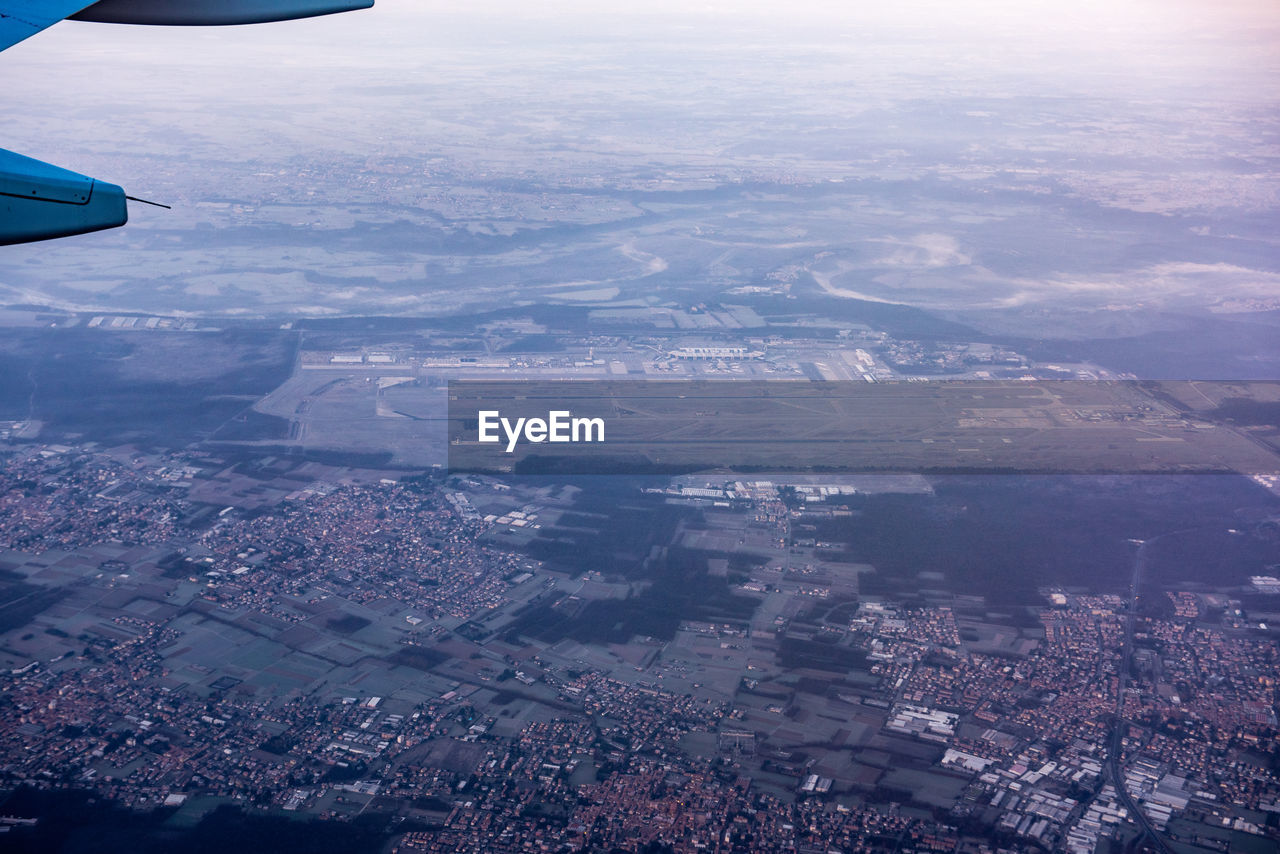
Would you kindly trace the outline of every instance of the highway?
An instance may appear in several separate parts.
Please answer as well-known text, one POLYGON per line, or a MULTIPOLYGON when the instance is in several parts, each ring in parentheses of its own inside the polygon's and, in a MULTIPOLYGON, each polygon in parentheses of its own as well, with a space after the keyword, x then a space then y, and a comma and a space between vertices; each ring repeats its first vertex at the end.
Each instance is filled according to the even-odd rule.
POLYGON ((1134 845, 1140 844, 1144 838, 1149 839, 1153 850, 1166 854, 1173 854, 1127 789, 1121 759, 1123 737, 1127 724, 1124 718, 1124 704, 1133 652, 1133 640, 1139 587, 1146 559, 1146 548, 1159 538, 1141 542, 1135 556, 1125 617, 1125 631, 1119 668, 1118 692, 1116 701, 1115 720, 1107 762, 1109 773, 1119 797, 1141 832, 1134 845))

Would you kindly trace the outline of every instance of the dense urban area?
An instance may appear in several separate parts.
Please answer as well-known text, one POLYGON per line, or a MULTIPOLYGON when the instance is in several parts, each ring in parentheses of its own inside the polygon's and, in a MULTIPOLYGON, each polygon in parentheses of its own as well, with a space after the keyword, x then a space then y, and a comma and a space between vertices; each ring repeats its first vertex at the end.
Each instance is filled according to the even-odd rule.
MULTIPOLYGON (((188 829, 227 809, 375 829, 376 843, 397 851, 1270 851, 1280 839, 1276 615, 1277 479, 1265 473, 1228 478, 1257 508, 1224 536, 1255 543, 1247 575, 1157 584, 1140 576, 1174 529, 1116 541, 1121 576, 1089 576, 1090 552, 1075 554, 1079 577, 967 586, 944 565, 922 564, 900 585, 862 554, 851 528, 885 501, 944 502, 949 477, 796 474, 613 478, 498 477, 395 464, 408 440, 392 432, 380 464, 303 451, 329 424, 324 407, 392 428, 415 425, 443 387, 423 377, 502 376, 512 367, 549 376, 670 373, 900 381, 922 369, 990 372, 995 363, 1029 383, 1056 376, 1099 378, 1091 366, 1042 366, 1007 348, 921 345, 848 329, 832 345, 769 340, 729 347, 702 328, 675 343, 635 336, 583 339, 562 352, 463 356, 385 346, 299 350, 289 377, 254 408, 288 415, 289 428, 266 442, 244 434, 167 451, 145 442, 46 441, 55 424, 8 422, 0 476, 0 664, 0 786, 12 793, 0 830, 18 841, 41 828, 20 806, 57 793, 85 793, 188 829)), ((1173 386, 1143 429, 1212 429, 1218 409, 1182 410, 1173 386)), ((210 335, 165 322, 93 316, 83 323, 97 335, 210 335)), ((1189 490, 1214 477, 1172 478, 1189 490)))

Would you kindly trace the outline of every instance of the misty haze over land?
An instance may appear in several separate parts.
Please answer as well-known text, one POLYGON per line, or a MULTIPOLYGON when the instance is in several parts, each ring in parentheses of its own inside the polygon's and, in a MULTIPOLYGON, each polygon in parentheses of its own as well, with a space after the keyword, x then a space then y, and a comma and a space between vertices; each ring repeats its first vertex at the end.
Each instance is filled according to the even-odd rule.
POLYGON ((758 296, 767 291, 900 303, 932 310, 982 329, 1039 337, 1119 336, 1180 327, 1203 313, 1270 323, 1280 305, 1280 261, 1277 256, 1278 14, 1268 3, 984 4, 909 4, 896 11, 862 12, 836 4, 659 6, 483 4, 467 8, 384 0, 371 12, 276 26, 197 30, 63 24, 5 53, 7 146, 125 186, 130 192, 175 205, 174 212, 135 207, 127 229, 47 245, 7 248, 0 258, 0 300, 77 309, 228 315, 438 314, 528 303, 643 305, 758 296))

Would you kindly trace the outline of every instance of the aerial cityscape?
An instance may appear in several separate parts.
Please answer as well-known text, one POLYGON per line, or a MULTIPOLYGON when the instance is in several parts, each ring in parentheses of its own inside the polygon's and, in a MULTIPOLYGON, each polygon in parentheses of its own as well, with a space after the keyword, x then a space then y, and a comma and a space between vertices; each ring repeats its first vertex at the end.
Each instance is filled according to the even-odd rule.
POLYGON ((465 10, 382 1, 368 12, 251 28, 165 31, 61 24, 3 53, 13 145, 173 203, 110 232, 0 249, 0 851, 79 852, 809 852, 1260 852, 1280 847, 1280 88, 1280 13, 1265 3, 1150 3, 912 4, 896 13, 773 4, 535 9, 497 0, 465 10))

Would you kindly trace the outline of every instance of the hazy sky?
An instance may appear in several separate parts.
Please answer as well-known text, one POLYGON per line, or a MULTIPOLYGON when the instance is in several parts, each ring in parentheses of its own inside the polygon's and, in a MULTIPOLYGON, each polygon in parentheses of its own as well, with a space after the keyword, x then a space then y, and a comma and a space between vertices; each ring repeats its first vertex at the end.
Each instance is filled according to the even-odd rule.
MULTIPOLYGON (((737 61, 750 62, 750 51, 765 46, 821 45, 855 54, 863 50, 901 49, 900 61, 928 73, 932 63, 962 55, 977 67, 1012 70, 1036 77, 1046 70, 1065 75, 1128 69, 1140 77, 1210 73, 1275 75, 1280 68, 1280 4, 1267 0, 988 0, 979 2, 916 0, 892 3, 760 0, 691 4, 659 0, 638 4, 613 2, 541 3, 481 1, 466 4, 404 0, 380 0, 373 10, 298 22, 235 28, 156 28, 64 23, 6 52, 0 66, 13 94, 73 84, 89 98, 133 97, 116 84, 146 73, 181 79, 191 70, 267 62, 327 69, 381 67, 408 75, 433 66, 433 54, 447 56, 461 50, 489 53, 499 67, 510 53, 555 44, 571 60, 576 45, 588 53, 604 43, 652 47, 665 42, 706 47, 735 46, 743 51, 737 61), (94 81, 83 77, 86 63, 99 69, 94 81)), ((199 80, 183 80, 196 91, 206 90, 199 80)))
MULTIPOLYGON (((750 78, 758 61, 769 61, 779 79, 804 87, 818 65, 855 65, 928 85, 937 92, 994 90, 1012 79, 1051 92, 1090 93, 1111 97, 1127 88, 1139 96, 1186 87, 1234 100, 1273 104, 1280 87, 1280 5, 1270 0, 1120 0, 936 2, 917 0, 894 3, 744 0, 689 5, 676 2, 468 3, 380 0, 373 10, 297 22, 234 28, 154 28, 65 22, 0 55, 8 136, 5 147, 61 148, 51 125, 26 121, 53 117, 61 109, 68 133, 76 133, 71 113, 94 110, 128 120, 130 111, 151 106, 186 113, 192 103, 275 103, 281 95, 356 97, 342 89, 345 75, 359 75, 361 84, 469 85, 477 80, 465 66, 491 71, 505 85, 538 87, 530 92, 555 99, 554 85, 591 85, 592 65, 608 59, 614 78, 669 75, 687 83, 701 73, 717 79, 750 78), (669 64, 654 75, 654 60, 664 56, 669 64)), ((380 132, 394 133, 396 116, 370 110, 363 120, 380 132)))
MULTIPOLYGON (((605 111, 611 98, 625 104, 643 86, 656 103, 693 92, 749 114, 751 89, 763 78, 783 98, 844 100, 1027 94, 1147 98, 1200 97, 1272 108, 1280 97, 1280 5, 1269 0, 1123 0, 936 2, 858 3, 803 0, 799 2, 625 3, 423 2, 419 0, 380 0, 373 10, 304 21, 234 28, 150 28, 65 22, 0 55, 7 134, 2 145, 50 159, 69 152, 98 166, 94 153, 149 143, 138 134, 211 133, 199 112, 233 110, 246 116, 287 103, 328 98, 334 122, 310 128, 331 134, 335 148, 354 150, 401 136, 403 114, 377 92, 378 87, 418 88, 429 99, 443 88, 468 94, 474 114, 510 111, 509 99, 546 101, 566 120, 591 119, 574 108, 579 93, 605 111), (864 83, 856 94, 842 84, 851 78, 864 83)), ((227 131, 256 139, 263 125, 247 122, 227 131)))

